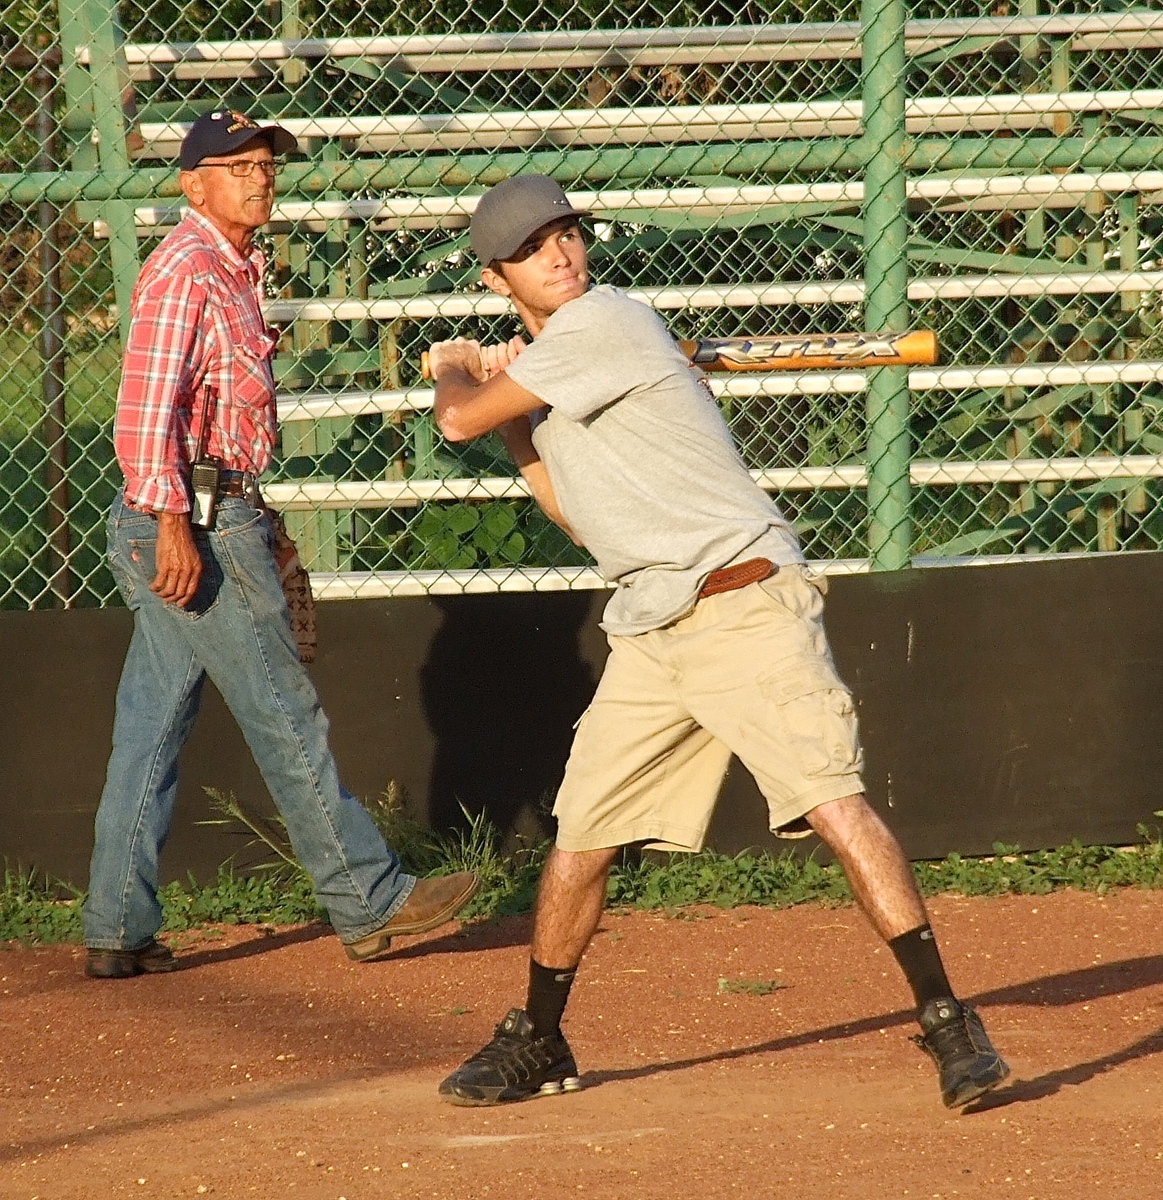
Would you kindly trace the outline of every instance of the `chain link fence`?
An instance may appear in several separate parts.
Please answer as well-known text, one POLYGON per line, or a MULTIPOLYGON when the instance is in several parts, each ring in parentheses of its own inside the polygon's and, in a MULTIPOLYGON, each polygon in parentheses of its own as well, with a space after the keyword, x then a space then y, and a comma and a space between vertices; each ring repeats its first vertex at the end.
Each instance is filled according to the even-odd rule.
POLYGON ((589 559, 535 509, 497 441, 449 446, 433 427, 420 350, 443 336, 510 337, 518 327, 502 301, 481 288, 465 242, 468 213, 485 186, 525 169, 554 175, 594 217, 593 274, 653 303, 679 338, 867 330, 870 318, 937 331, 945 359, 940 367, 717 376, 714 387, 749 466, 794 517, 810 557, 851 569, 1001 556, 1157 549, 1163 541, 1163 308, 1163 169, 1163 6, 1006 0, 996 3, 716 3, 509 0, 504 5, 286 0, 261 5, 63 0, 54 8, 1 0, 0 217, 4 322, 0 328, 0 605, 25 608, 117 602, 103 559, 103 516, 119 480, 110 439, 123 318, 137 268, 180 215, 174 164, 183 131, 199 112, 226 105, 281 122, 302 146, 280 178, 280 200, 263 240, 271 260, 269 319, 283 330, 277 369, 283 446, 265 492, 288 516, 322 596, 596 586, 589 559))

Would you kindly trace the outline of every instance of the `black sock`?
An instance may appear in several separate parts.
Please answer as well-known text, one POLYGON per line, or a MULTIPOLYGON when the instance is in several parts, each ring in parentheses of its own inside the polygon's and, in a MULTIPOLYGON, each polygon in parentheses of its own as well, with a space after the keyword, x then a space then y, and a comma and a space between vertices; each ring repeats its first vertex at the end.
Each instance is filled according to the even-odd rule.
POLYGON ((931 927, 925 924, 888 941, 888 945, 896 958, 914 994, 917 1007, 922 1008, 925 1004, 934 999, 953 995, 931 927))
POLYGON ((576 972, 576 967, 554 968, 544 966, 530 958, 529 986, 526 1012, 532 1023, 535 1037, 545 1037, 559 1032, 561 1019, 576 972))

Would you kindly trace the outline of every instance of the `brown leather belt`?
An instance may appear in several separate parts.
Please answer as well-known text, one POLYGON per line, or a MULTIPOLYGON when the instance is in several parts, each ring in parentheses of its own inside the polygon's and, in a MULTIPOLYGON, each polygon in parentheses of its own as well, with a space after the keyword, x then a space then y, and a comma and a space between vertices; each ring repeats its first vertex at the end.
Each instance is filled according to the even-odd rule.
POLYGON ((218 487, 218 495, 244 498, 248 498, 257 505, 259 501, 259 493, 257 477, 251 473, 232 469, 223 469, 220 473, 218 487))
POLYGON ((699 600, 723 592, 734 590, 768 578, 776 572, 777 568, 771 561, 765 558, 754 558, 713 572, 707 577, 698 595, 699 600))

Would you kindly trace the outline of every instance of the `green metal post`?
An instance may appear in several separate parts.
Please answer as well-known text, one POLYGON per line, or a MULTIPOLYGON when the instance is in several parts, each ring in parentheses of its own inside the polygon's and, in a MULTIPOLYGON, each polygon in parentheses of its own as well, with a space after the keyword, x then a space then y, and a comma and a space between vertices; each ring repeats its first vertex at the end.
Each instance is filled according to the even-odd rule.
MULTIPOLYGON (((865 163, 865 198, 863 208, 866 288, 865 321, 870 329, 895 331, 908 329, 907 246, 905 91, 905 0, 864 0, 862 11, 863 98, 865 163)), ((886 367, 870 370, 866 398, 869 531, 869 549, 872 570, 899 570, 911 562, 909 395, 906 367, 886 367)))
MULTIPOLYGON (((114 7, 103 0, 61 0, 59 8, 63 57, 70 66, 65 72, 66 98, 69 109, 66 124, 74 139, 95 138, 96 144, 95 165, 91 147, 77 139, 74 166, 82 168, 97 165, 101 172, 123 176, 133 170, 128 154, 126 122, 123 105, 129 85, 114 7), (87 74, 76 62, 76 49, 87 46, 90 56, 87 74)), ((115 193, 105 198, 103 214, 109 229, 109 244, 122 338, 127 334, 130 297, 140 267, 133 205, 128 198, 120 200, 115 193)))

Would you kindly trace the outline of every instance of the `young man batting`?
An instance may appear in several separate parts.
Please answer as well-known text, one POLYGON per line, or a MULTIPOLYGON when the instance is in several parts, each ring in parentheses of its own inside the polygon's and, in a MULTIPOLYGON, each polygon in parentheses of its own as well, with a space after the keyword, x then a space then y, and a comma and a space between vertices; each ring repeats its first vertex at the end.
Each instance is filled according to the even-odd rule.
POLYGON ((454 442, 499 430, 539 504, 590 551, 615 589, 603 615, 611 651, 594 699, 579 726, 555 806, 559 832, 539 884, 526 1007, 509 1011, 486 1046, 443 1081, 439 1092, 454 1105, 495 1104, 580 1087, 577 1066, 559 1026, 574 974, 601 916, 609 867, 621 847, 631 843, 689 851, 700 849, 731 753, 751 771, 767 800, 772 830, 812 829, 834 853, 875 930, 888 942, 915 996, 921 1032, 916 1040, 936 1061, 944 1104, 962 1106, 999 1084, 1009 1073, 972 1008, 954 997, 920 896, 900 845, 863 796, 862 759, 851 696, 835 671, 822 622, 824 584, 806 568, 795 532, 743 465, 712 395, 652 310, 613 287, 591 285, 579 213, 552 179, 527 174, 502 182, 483 196, 471 221, 471 242, 487 286, 510 300, 533 340, 486 346, 464 339, 436 343, 429 354, 438 426, 454 442))

